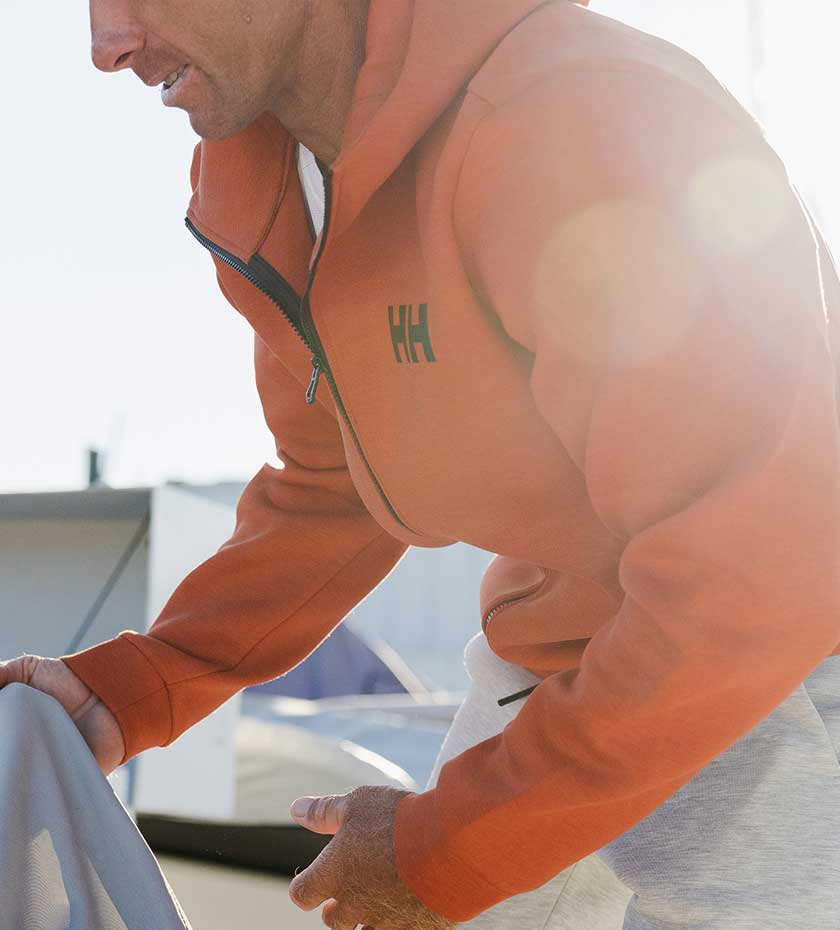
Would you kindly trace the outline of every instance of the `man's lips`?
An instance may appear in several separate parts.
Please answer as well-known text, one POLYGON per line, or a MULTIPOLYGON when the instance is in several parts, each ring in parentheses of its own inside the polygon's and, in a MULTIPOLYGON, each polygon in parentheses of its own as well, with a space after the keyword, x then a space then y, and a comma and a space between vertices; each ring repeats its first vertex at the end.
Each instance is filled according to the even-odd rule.
POLYGON ((156 87, 162 84, 169 86, 174 83, 177 78, 181 76, 188 65, 187 63, 168 65, 167 70, 159 70, 152 75, 145 74, 139 71, 135 71, 138 77, 149 87, 156 87))
POLYGON ((165 106, 174 106, 185 105, 190 93, 190 89, 192 82, 193 70, 191 66, 185 65, 181 70, 168 75, 162 86, 161 97, 165 106))
POLYGON ((174 85, 183 77, 189 66, 185 64, 180 68, 173 71, 164 79, 163 84, 164 90, 168 90, 174 85))

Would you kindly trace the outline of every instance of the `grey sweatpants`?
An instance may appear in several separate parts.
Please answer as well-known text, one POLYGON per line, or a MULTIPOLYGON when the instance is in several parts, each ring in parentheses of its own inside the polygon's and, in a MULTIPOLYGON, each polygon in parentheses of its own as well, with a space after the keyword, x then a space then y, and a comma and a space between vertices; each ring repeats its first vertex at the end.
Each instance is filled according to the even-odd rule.
MULTIPOLYGON (((840 656, 826 659, 780 707, 643 821, 605 847, 561 873, 539 889, 506 900, 461 926, 467 930, 840 930, 840 656)), ((442 746, 428 786, 435 785, 442 765, 468 748, 502 731, 524 705, 522 701, 499 708, 496 700, 538 682, 529 672, 498 659, 481 632, 466 645, 465 662, 472 684, 442 746)))
POLYGON ((60 705, 48 696, 22 685, 11 685, 0 691, 0 930, 189 930, 189 926, 152 854, 99 769, 78 730, 60 705))

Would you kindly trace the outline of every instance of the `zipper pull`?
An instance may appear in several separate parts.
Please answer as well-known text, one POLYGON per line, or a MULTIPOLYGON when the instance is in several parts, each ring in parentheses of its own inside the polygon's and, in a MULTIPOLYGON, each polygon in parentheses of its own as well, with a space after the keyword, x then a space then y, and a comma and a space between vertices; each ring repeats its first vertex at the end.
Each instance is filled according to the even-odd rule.
POLYGON ((310 405, 314 404, 319 383, 322 372, 320 361, 317 356, 313 355, 312 358, 313 371, 309 386, 306 393, 306 403, 310 405))

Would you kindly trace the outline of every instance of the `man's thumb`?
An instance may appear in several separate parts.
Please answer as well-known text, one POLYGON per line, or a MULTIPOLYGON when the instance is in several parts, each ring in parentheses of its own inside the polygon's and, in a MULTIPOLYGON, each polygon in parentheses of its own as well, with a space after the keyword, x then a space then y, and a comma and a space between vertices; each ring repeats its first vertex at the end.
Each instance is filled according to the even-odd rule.
POLYGON ((347 794, 338 796, 304 797, 295 800, 290 809, 290 814, 298 823, 313 832, 332 835, 338 832, 344 820, 346 809, 347 794))

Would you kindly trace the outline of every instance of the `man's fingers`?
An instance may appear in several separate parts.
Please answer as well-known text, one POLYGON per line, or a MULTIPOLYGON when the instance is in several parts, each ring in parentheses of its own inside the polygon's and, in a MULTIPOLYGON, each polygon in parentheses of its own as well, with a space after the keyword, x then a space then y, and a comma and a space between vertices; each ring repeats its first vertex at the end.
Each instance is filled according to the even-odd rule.
POLYGON ((29 684, 34 667, 37 663, 37 657, 24 656, 11 660, 0 662, 0 688, 10 684, 17 683, 29 684))
POLYGON ((332 930, 356 930, 360 922, 351 907, 338 901, 332 900, 326 904, 322 912, 322 922, 332 930))
POLYGON ((289 896, 293 903, 302 910, 307 911, 313 910, 326 901, 333 897, 333 889, 329 888, 325 872, 325 867, 322 859, 323 853, 307 869, 295 876, 289 887, 289 896))
POLYGON ((296 799, 290 809, 291 816, 301 825, 313 832, 324 834, 334 834, 338 832, 346 815, 348 794, 338 796, 304 797, 296 799))
POLYGON ((16 664, 17 660, 8 661, 0 662, 0 688, 1 688, 18 680, 15 675, 14 665, 16 664))
MULTIPOLYGON (((293 903, 304 911, 313 910, 326 901, 337 897, 336 881, 341 878, 335 874, 334 840, 309 867, 295 877, 289 887, 289 895, 293 903)), ((346 816, 349 795, 334 796, 306 797, 298 798, 291 806, 290 813, 297 822, 311 831, 323 834, 334 834, 338 832, 346 816)), ((357 921, 350 930, 355 930, 357 921)))

